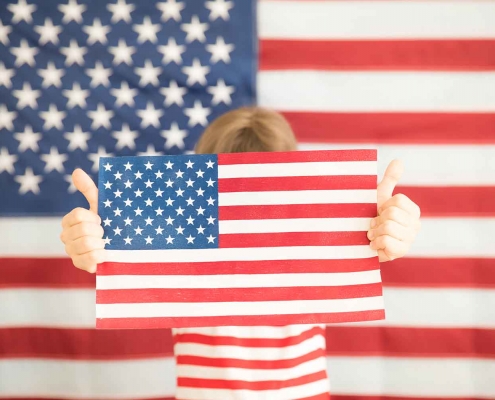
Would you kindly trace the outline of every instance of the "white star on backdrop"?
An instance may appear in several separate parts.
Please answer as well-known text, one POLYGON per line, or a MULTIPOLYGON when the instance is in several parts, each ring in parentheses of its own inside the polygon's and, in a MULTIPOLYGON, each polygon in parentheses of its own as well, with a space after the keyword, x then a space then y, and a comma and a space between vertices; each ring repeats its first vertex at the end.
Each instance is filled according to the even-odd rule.
POLYGON ((39 53, 39 49, 35 47, 30 47, 26 39, 22 39, 20 42, 20 47, 15 47, 11 48, 12 54, 16 57, 15 66, 19 67, 25 64, 27 64, 33 68, 35 64, 35 55, 39 53))
POLYGON ((135 73, 140 76, 140 80, 139 85, 144 87, 148 84, 155 86, 159 85, 159 81, 158 76, 162 71, 162 67, 153 67, 151 60, 146 60, 143 67, 135 67, 135 73))
POLYGON ((14 174, 15 172, 14 163, 18 160, 18 156, 14 154, 10 154, 7 148, 0 148, 0 173, 4 172, 5 171, 9 173, 10 174, 14 174))
POLYGON ((128 65, 132 64, 132 56, 137 50, 132 46, 127 46, 125 40, 120 39, 117 46, 109 47, 109 51, 114 57, 113 62, 116 66, 121 63, 124 63, 128 65))
POLYGON ((91 134, 87 132, 83 132, 80 125, 75 125, 73 132, 64 133, 64 137, 69 141, 68 150, 73 151, 78 148, 86 152, 88 149, 87 141, 91 138, 91 134))
POLYGON ((99 103, 96 110, 87 112, 89 118, 92 119, 92 123, 91 128, 96 129, 103 127, 109 130, 111 126, 110 119, 114 116, 114 112, 111 110, 107 110, 103 104, 99 103))
POLYGON ((110 86, 110 82, 109 78, 112 72, 111 68, 104 68, 103 64, 99 61, 96 61, 94 69, 86 69, 86 73, 91 79, 90 87, 96 87, 99 85, 106 86, 104 87, 110 86))
POLYGON ((164 103, 167 107, 173 105, 171 104, 176 104, 181 107, 184 105, 183 97, 187 92, 187 88, 183 87, 179 87, 176 81, 172 80, 171 79, 169 87, 164 87, 160 89, 160 93, 166 98, 164 103))
POLYGON ((69 175, 64 175, 64 179, 68 184, 69 182, 69 186, 67 189, 69 193, 75 193, 77 190, 73 182, 72 175, 68 174, 69 175))
POLYGON ((188 125, 192 127, 197 126, 195 125, 199 124, 203 126, 206 126, 208 123, 207 117, 211 114, 211 108, 203 107, 201 101, 196 100, 193 108, 187 108, 184 110, 184 114, 189 117, 188 125))
POLYGON ((39 194, 40 190, 39 185, 43 180, 42 176, 36 175, 33 172, 32 168, 27 167, 25 171, 24 175, 19 175, 15 176, 14 180, 20 184, 19 193, 24 194, 31 192, 35 194, 39 194))
POLYGON ((52 21, 49 17, 45 19, 45 24, 41 26, 34 26, 34 30, 40 35, 39 42, 42 46, 50 42, 56 46, 59 42, 58 35, 62 32, 62 28, 59 26, 54 26, 52 21))
POLYGON ((122 81, 120 89, 114 88, 110 89, 110 93, 116 98, 116 105, 119 106, 127 105, 133 108, 135 104, 134 97, 140 92, 136 89, 131 89, 127 81, 122 81))
POLYGON ((23 132, 15 133, 14 138, 19 141, 18 152, 23 152, 29 149, 35 152, 39 151, 38 141, 41 140, 42 136, 40 133, 35 133, 30 125, 26 125, 23 132))
POLYGON ((112 14, 111 22, 116 23, 122 20, 123 21, 128 23, 131 22, 131 13, 135 8, 135 4, 127 4, 125 0, 119 0, 114 4, 107 4, 107 8, 112 14))
POLYGON ((64 174, 65 170, 63 163, 69 158, 65 153, 60 154, 57 148, 53 146, 50 149, 50 154, 41 154, 41 158, 46 164, 44 170, 47 174, 48 173, 54 170, 64 174))
POLYGON ((47 63, 47 69, 38 69, 38 73, 43 80, 42 87, 47 88, 53 85, 58 88, 62 86, 62 82, 61 80, 63 75, 65 75, 65 71, 61 68, 62 69, 57 69, 52 61, 47 63))
POLYGON ((158 51, 164 55, 162 61, 165 65, 171 62, 175 62, 177 64, 182 64, 182 55, 186 50, 186 45, 178 45, 174 37, 170 37, 168 41, 167 45, 162 45, 158 46, 158 51))
POLYGON ((219 79, 216 86, 211 86, 207 88, 208 93, 209 93, 213 96, 212 101, 213 106, 217 105, 223 102, 224 104, 229 105, 232 103, 231 95, 235 92, 235 86, 226 86, 224 79, 219 79))
POLYGON ((83 20, 82 14, 87 8, 87 6, 83 4, 78 4, 76 0, 69 0, 67 4, 62 4, 58 5, 58 10, 64 14, 62 21, 64 24, 68 24, 69 22, 74 21, 80 24, 83 20))
POLYGON ((217 18, 221 18, 226 21, 230 18, 229 12, 234 6, 232 1, 220 0, 214 0, 212 1, 206 1, 205 7, 210 10, 209 19, 213 21, 217 19, 217 18))
POLYGON ((108 40, 106 35, 110 32, 111 28, 108 26, 103 26, 99 18, 94 18, 93 25, 83 26, 83 30, 88 36, 87 42, 89 46, 98 42, 102 44, 106 44, 108 40))
POLYGON ((108 153, 104 147, 103 146, 99 146, 97 152, 98 153, 92 153, 88 154, 88 159, 93 163, 92 170, 93 172, 97 172, 98 170, 99 161, 100 157, 112 157, 113 155, 112 153, 108 153))
POLYGON ((41 95, 41 90, 33 90, 29 82, 24 82, 22 90, 13 90, 12 92, 14 96, 18 99, 17 108, 20 109, 27 107, 30 107, 34 109, 38 107, 37 100, 41 95))
POLYGON ((5 128, 9 130, 13 130, 14 126, 13 125, 13 121, 17 115, 17 112, 8 110, 5 104, 1 104, 0 107, 0 129, 1 129, 5 128))
POLYGON ((7 4, 7 8, 13 15, 11 22, 15 24, 19 23, 20 21, 24 21, 30 24, 33 20, 32 13, 36 10, 37 6, 33 4, 27 4, 26 0, 18 0, 17 4, 7 4))
POLYGON ((187 130, 181 130, 176 122, 172 122, 171 126, 169 130, 162 130, 161 135, 165 140, 165 149, 169 149, 175 146, 180 149, 184 149, 185 147, 184 139, 188 136, 187 130))
POLYGON ((139 137, 138 131, 132 131, 127 123, 124 123, 120 131, 113 132, 112 136, 117 140, 116 146, 116 150, 120 150, 126 147, 132 150, 136 148, 135 140, 139 137))
POLYGON ((133 30, 139 34, 137 39, 138 43, 144 43, 147 41, 153 43, 157 42, 157 34, 161 29, 160 24, 152 24, 150 17, 145 17, 142 24, 137 24, 133 25, 133 30))
POLYGON ((54 127, 55 128, 61 130, 63 129, 63 124, 62 120, 66 117, 66 112, 58 110, 55 104, 50 104, 48 111, 43 111, 39 113, 41 118, 45 120, 44 124, 43 129, 48 130, 54 127))
POLYGON ((74 64, 83 65, 84 63, 84 56, 87 52, 87 49, 84 47, 80 47, 75 39, 71 39, 69 47, 61 47, 60 52, 66 56, 65 66, 70 66, 74 64))
POLYGON ((15 74, 15 71, 12 69, 8 69, 6 68, 4 63, 0 61, 0 85, 2 85, 6 87, 7 88, 11 88, 12 86, 12 78, 15 74))
POLYGON ((159 119, 164 114, 163 110, 155 108, 152 102, 148 102, 145 110, 137 110, 137 115, 142 119, 141 124, 141 128, 145 128, 151 125, 155 127, 155 128, 159 128, 160 124, 159 119))
POLYGON ((176 21, 181 21, 181 16, 180 12, 185 8, 184 2, 179 2, 179 3, 175 0, 168 0, 164 2, 157 3, 157 7, 162 13, 161 19, 165 22, 172 18, 176 21))
POLYGON ((0 21, 0 44, 1 42, 4 46, 8 46, 10 42, 8 36, 12 31, 12 27, 7 25, 3 25, 2 21, 0 21))
POLYGON ((63 90, 62 93, 68 100, 67 104, 67 108, 71 109, 77 106, 84 108, 87 106, 86 98, 90 95, 90 90, 83 90, 78 82, 74 82, 71 90, 63 90))
POLYGON ((217 37, 217 40, 215 44, 210 44, 206 45, 207 51, 211 53, 211 58, 210 62, 214 64, 218 62, 218 61, 222 61, 226 63, 230 63, 231 61, 230 52, 232 52, 235 46, 231 44, 226 44, 223 37, 217 37))
POLYGON ((181 24, 181 29, 186 32, 186 42, 190 43, 196 40, 200 42, 206 42, 206 37, 205 33, 209 27, 209 23, 201 23, 197 15, 194 15, 192 18, 190 23, 185 23, 181 24))
POLYGON ((192 66, 185 66, 181 68, 184 74, 188 75, 187 84, 189 87, 197 83, 204 85, 207 83, 206 75, 210 72, 210 66, 202 66, 199 59, 195 58, 193 61, 192 66))

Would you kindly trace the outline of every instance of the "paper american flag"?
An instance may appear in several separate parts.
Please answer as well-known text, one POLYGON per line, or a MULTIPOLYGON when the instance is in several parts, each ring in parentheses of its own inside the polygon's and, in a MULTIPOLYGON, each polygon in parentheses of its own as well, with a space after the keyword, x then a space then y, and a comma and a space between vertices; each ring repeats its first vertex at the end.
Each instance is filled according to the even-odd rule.
POLYGON ((97 328, 140 328, 325 323, 384 319, 384 310, 379 265, 376 252, 370 248, 366 234, 372 217, 376 215, 377 150, 329 150, 279 153, 252 153, 104 158, 100 159, 99 192, 99 211, 104 227, 108 261, 97 268, 97 328))

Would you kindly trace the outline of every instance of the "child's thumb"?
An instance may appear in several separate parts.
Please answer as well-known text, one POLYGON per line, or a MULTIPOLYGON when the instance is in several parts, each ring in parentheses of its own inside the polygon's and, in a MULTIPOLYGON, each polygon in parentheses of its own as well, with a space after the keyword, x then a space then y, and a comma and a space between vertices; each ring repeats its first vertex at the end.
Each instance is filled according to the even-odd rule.
POLYGON ((89 175, 79 168, 73 171, 72 178, 73 182, 75 186, 84 196, 89 203, 90 211, 97 213, 98 195, 98 190, 95 184, 89 175))

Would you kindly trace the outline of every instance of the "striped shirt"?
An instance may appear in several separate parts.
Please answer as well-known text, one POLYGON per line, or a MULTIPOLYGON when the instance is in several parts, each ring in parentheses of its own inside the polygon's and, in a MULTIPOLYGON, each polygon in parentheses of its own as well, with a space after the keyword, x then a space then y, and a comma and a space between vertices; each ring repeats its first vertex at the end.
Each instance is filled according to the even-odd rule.
POLYGON ((319 400, 329 399, 329 381, 327 375, 325 352, 325 325, 290 325, 277 327, 266 326, 244 327, 181 328, 173 329, 175 354, 177 367, 177 389, 176 398, 181 400, 192 399, 200 400, 239 399, 296 400, 294 399, 319 400))

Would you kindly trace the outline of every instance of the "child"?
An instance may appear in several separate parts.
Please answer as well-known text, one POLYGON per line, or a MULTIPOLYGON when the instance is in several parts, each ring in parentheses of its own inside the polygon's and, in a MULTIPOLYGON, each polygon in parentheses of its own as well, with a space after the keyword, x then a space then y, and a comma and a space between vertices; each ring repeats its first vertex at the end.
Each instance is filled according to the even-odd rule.
MULTIPOLYGON (((324 325, 292 325, 283 326, 185 328, 173 329, 177 367, 177 399, 215 400, 220 399, 267 399, 271 400, 329 399, 329 383, 326 370, 324 325)), ((196 146, 196 153, 222 153, 296 150, 296 140, 288 123, 279 113, 261 108, 243 108, 226 113, 208 126, 196 146)), ((368 234, 372 248, 378 249, 380 262, 388 261, 404 256, 419 229, 420 208, 404 195, 391 196, 403 168, 398 161, 393 161, 385 173, 384 178, 378 187, 379 216, 373 219, 368 234)), ((96 272, 96 265, 104 260, 103 230, 97 211, 97 189, 91 178, 80 169, 73 172, 74 185, 83 193, 90 205, 90 211, 80 208, 75 209, 63 218, 61 239, 75 266, 90 272, 96 272)))

